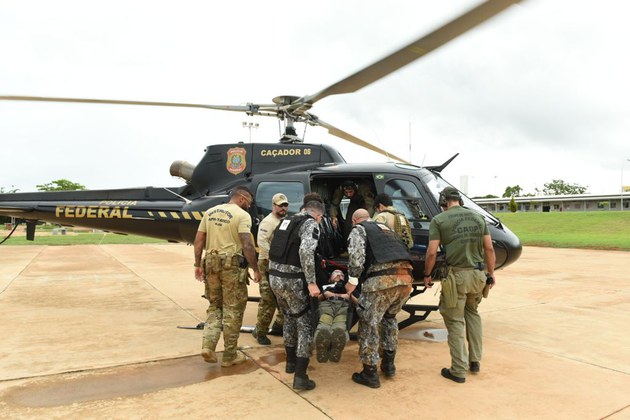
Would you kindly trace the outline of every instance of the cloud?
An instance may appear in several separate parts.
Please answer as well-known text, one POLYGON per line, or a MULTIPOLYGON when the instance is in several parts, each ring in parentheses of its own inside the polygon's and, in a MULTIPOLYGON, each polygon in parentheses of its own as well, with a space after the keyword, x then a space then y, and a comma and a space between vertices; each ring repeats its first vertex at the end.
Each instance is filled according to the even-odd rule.
MULTIPOLYGON (((630 59, 625 52, 630 31, 624 21, 630 7, 625 1, 591 2, 529 0, 507 11, 415 63, 355 93, 326 98, 315 105, 313 112, 332 124, 417 163, 438 164, 458 152, 462 153, 444 173, 456 186, 461 176, 469 176, 472 195, 500 194, 508 184, 533 189, 554 178, 589 186, 592 192, 618 192, 624 156, 630 159, 628 106, 630 59)), ((478 2, 397 1, 390 3, 367 1, 321 2, 314 4, 281 1, 274 3, 240 1, 215 3, 195 0, 180 4, 164 1, 114 1, 98 4, 69 0, 54 2, 30 0, 0 3, 1 94, 79 97, 223 104, 269 103, 274 96, 312 94, 382 57, 407 42, 449 20, 478 2)), ((16 185, 24 191, 62 176, 95 189, 145 185, 176 185, 182 182, 168 176, 168 167, 175 158, 198 162, 206 145, 249 139, 241 124, 246 115, 187 109, 118 107, 89 105, 10 103, 0 101, 0 140, 11 149, 0 173, 0 186, 16 185)), ((328 136, 323 129, 308 128, 307 141, 333 143, 351 162, 384 159, 328 136)), ((258 117, 260 127, 251 134, 255 141, 275 141, 279 137, 277 121, 258 117)))

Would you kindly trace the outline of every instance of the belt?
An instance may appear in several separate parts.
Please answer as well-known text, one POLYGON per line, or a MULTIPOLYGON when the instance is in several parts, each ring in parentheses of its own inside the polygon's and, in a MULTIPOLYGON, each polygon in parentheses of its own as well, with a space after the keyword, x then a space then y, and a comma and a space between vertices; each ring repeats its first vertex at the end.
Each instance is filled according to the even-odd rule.
POLYGON ((339 296, 333 296, 328 298, 327 299, 327 300, 332 301, 348 301, 344 298, 339 296))
POLYGON ((485 268, 485 264, 479 262, 476 266, 472 267, 459 267, 451 266, 450 268, 455 272, 478 270, 483 271, 485 268))
MULTIPOLYGON (((206 257, 210 259, 217 258, 224 260, 227 258, 227 254, 221 254, 210 252, 206 252, 206 257)), ((232 262, 239 263, 243 262, 245 259, 245 257, 239 254, 232 254, 231 259, 232 262)))
POLYGON ((279 271, 274 269, 270 269, 269 271, 269 275, 270 275, 282 278, 298 278, 306 280, 305 279, 305 274, 303 273, 288 273, 279 271))

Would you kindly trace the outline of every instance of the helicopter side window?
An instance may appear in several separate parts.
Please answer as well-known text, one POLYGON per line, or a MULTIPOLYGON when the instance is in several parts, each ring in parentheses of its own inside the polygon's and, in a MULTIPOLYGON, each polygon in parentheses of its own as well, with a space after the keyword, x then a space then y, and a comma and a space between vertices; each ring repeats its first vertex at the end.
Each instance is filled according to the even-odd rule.
POLYGON ((399 179, 392 179, 386 183, 384 190, 392 199, 394 207, 399 211, 405 215, 410 222, 421 220, 427 221, 429 213, 423 200, 420 192, 415 184, 411 181, 399 179))
POLYGON ((258 214, 263 218, 272 212, 272 197, 277 193, 282 193, 286 195, 289 202, 288 214, 293 214, 298 212, 302 202, 302 198, 304 195, 304 185, 300 182, 261 182, 256 190, 255 201, 257 206, 258 214))

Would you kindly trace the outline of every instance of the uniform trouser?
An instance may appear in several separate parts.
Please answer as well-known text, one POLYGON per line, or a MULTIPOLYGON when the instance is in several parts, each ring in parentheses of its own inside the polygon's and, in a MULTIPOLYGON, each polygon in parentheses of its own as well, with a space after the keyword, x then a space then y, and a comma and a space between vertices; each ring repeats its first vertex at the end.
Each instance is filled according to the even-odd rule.
POLYGON ((482 322, 477 309, 482 297, 482 291, 485 285, 486 277, 482 271, 474 270, 455 272, 451 270, 448 276, 454 276, 457 293, 457 302, 455 308, 446 308, 443 292, 440 298, 439 309, 445 323, 448 333, 448 343, 452 360, 450 371, 453 375, 464 378, 469 367, 469 361, 480 361, 482 354, 482 322), (465 342, 468 341, 468 350, 465 342))
POLYGON ((347 301, 339 300, 325 300, 319 303, 319 309, 320 315, 317 330, 329 329, 332 334, 332 330, 340 329, 346 332, 347 328, 347 316, 349 303, 347 301))
POLYGON ((398 325, 395 317, 409 297, 411 286, 407 285, 402 285, 372 292, 362 291, 359 300, 359 306, 357 310, 359 317, 359 355, 363 364, 373 366, 378 364, 379 357, 378 352, 380 346, 384 350, 393 351, 397 350, 398 336, 398 325), (381 326, 380 337, 379 336, 379 325, 381 326))
POLYGON ((205 285, 205 295, 209 302, 206 324, 203 337, 202 348, 208 348, 214 351, 217 345, 222 330, 225 348, 223 360, 232 360, 236 355, 239 334, 247 301, 247 269, 242 269, 237 266, 233 266, 228 269, 223 269, 207 275, 205 285))
POLYGON ((310 358, 312 349, 313 331, 312 316, 309 303, 309 296, 306 290, 303 279, 299 278, 281 278, 270 274, 269 278, 271 288, 276 296, 279 309, 283 311, 284 315, 284 322, 283 335, 285 347, 296 347, 296 351, 297 357, 310 358))
MULTIPOLYGON (((273 318, 274 313, 276 309, 276 299, 270 287, 268 274, 269 268, 269 260, 263 259, 258 261, 258 265, 261 275, 261 279, 259 283, 260 299, 258 307, 256 330, 260 333, 266 334, 273 318)), ((276 318, 276 322, 280 325, 284 323, 282 311, 278 311, 276 318)))

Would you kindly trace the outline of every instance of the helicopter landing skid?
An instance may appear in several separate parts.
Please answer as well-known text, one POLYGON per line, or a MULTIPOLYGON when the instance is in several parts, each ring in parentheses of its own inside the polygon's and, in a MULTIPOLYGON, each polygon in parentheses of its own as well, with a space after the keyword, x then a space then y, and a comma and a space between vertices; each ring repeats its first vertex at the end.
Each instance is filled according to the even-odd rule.
MULTIPOLYGON (((438 310, 438 305, 412 304, 406 303, 408 304, 403 305, 402 309, 409 314, 409 317, 398 323, 399 330, 416 323, 417 322, 423 321, 428 317, 431 312, 438 310), (423 312, 420 314, 416 313, 419 311, 423 312)), ((410 294, 410 298, 423 293, 427 290, 423 283, 417 282, 419 283, 414 282, 412 285, 412 291, 410 294)))
POLYGON ((205 323, 206 322, 202 322, 194 326, 177 326, 177 328, 182 329, 202 330, 204 329, 205 323))

